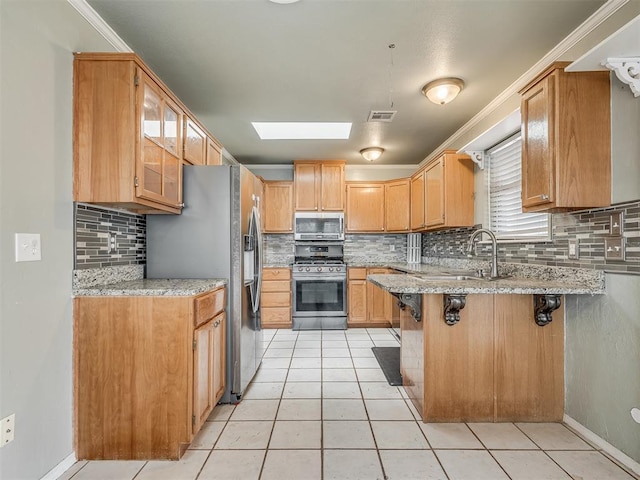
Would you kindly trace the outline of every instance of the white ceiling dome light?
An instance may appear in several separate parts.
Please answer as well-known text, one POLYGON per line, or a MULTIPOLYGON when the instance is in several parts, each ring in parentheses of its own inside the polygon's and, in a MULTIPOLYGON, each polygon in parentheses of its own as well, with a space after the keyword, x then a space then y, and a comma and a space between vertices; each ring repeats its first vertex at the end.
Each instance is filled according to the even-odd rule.
POLYGON ((379 147, 370 147, 360 150, 360 154, 367 160, 371 162, 377 160, 383 154, 384 150, 383 148, 379 147))
POLYGON ((269 0, 273 3, 280 4, 289 4, 298 2, 300 0, 269 0))
POLYGON ((461 79, 452 77, 446 78, 438 79, 428 83, 422 88, 422 92, 431 102, 442 105, 446 104, 454 100, 464 87, 464 83, 461 79))

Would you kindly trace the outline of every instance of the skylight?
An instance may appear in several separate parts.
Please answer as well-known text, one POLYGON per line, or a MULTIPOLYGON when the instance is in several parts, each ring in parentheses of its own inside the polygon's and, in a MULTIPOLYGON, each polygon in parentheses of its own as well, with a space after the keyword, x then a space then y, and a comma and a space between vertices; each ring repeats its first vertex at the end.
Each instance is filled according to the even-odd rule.
POLYGON ((262 140, 299 140, 322 139, 349 139, 352 123, 348 122, 251 122, 254 128, 262 140))

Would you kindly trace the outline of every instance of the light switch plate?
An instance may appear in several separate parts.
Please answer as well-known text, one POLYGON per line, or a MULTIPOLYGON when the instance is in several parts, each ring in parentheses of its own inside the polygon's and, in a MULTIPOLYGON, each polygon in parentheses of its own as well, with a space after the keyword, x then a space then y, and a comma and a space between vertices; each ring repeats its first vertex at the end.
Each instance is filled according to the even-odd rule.
POLYGON ((622 211, 615 211, 610 213, 610 236, 621 236, 624 231, 624 219, 622 211))
POLYGON ((39 234, 15 233, 15 262, 37 261, 41 261, 41 239, 39 234))
POLYGON ((568 258, 571 259, 579 259, 579 252, 578 241, 577 239, 573 239, 568 241, 568 258))
POLYGON ((12 414, 0 420, 0 447, 2 447, 8 443, 12 442, 14 440, 15 430, 15 414, 12 414))
POLYGON ((625 261, 625 237, 606 237, 605 240, 605 260, 614 260, 625 261))

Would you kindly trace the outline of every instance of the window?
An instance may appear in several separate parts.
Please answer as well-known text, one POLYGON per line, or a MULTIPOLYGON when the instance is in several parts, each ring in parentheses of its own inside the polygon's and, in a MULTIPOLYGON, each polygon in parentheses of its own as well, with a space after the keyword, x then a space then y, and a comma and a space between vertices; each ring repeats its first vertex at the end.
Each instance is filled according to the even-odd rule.
POLYGON ((488 160, 488 172, 487 176, 489 197, 489 219, 490 227, 498 239, 521 241, 549 240, 550 224, 549 214, 543 213, 523 213, 521 195, 521 136, 519 132, 485 152, 488 160))

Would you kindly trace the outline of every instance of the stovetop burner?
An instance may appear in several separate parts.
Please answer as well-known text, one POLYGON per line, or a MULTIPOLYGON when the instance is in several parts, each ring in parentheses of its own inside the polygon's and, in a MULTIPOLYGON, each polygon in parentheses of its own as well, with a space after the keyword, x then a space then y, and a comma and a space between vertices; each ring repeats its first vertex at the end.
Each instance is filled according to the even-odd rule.
POLYGON ((344 261, 340 259, 314 259, 296 258, 293 266, 300 265, 344 265, 344 261))

